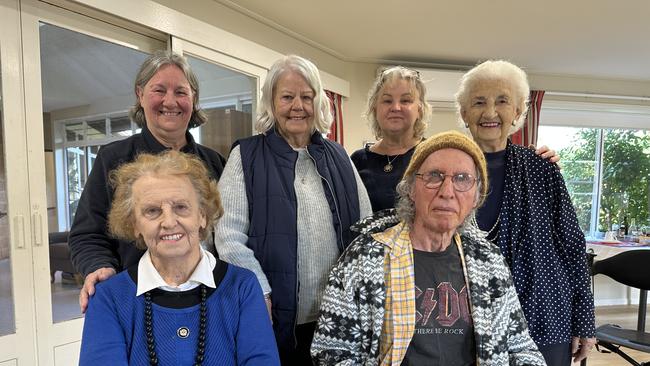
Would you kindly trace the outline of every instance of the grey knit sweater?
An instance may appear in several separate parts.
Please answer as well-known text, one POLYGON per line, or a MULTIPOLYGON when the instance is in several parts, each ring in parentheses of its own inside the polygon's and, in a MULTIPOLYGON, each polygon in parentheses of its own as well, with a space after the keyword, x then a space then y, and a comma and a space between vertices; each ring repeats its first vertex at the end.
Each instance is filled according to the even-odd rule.
MULTIPOLYGON (((322 296, 327 280, 328 273, 340 254, 338 249, 331 211, 325 195, 323 184, 312 159, 306 149, 297 149, 298 157, 296 162, 294 186, 296 194, 297 204, 298 277, 299 281, 297 324, 316 321, 322 296)), ((256 274, 265 293, 273 291, 259 263, 255 258, 252 251, 246 246, 249 223, 248 205, 241 159, 240 149, 237 145, 231 152, 219 184, 219 188, 224 209, 224 215, 215 227, 216 248, 222 260, 251 270, 256 274)), ((366 190, 356 170, 354 170, 359 194, 360 218, 372 214, 371 206, 366 190)))

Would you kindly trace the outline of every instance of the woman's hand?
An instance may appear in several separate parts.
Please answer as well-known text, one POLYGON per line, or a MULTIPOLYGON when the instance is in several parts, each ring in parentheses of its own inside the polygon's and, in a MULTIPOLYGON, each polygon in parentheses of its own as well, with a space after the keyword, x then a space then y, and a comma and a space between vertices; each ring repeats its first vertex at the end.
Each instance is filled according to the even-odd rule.
POLYGON ((586 359, 588 354, 593 348, 596 343, 596 338, 586 338, 572 337, 572 343, 571 350, 573 358, 573 362, 576 363, 580 362, 584 359, 586 359))
POLYGON ((273 322, 272 317, 272 304, 271 300, 270 293, 266 293, 268 294, 264 294, 264 297, 268 313, 269 316, 271 320, 271 322, 273 322))
POLYGON ((102 281, 106 280, 117 273, 114 268, 103 267, 87 275, 85 279, 84 284, 80 292, 79 298, 79 302, 80 308, 82 313, 85 313, 88 305, 89 298, 94 294, 95 290, 95 284, 102 281))
POLYGON ((561 156, 557 155, 556 151, 551 149, 545 145, 541 146, 542 147, 536 148, 532 143, 528 148, 535 149, 535 153, 540 156, 544 159, 548 159, 550 163, 557 163, 560 161, 560 157, 561 156))

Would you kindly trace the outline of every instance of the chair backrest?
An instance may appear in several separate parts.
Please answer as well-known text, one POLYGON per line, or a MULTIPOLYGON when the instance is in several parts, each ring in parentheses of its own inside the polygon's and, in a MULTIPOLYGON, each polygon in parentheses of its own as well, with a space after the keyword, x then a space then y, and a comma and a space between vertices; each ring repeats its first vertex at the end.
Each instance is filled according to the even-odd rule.
POLYGON ((600 261, 595 261, 592 268, 592 275, 601 274, 608 276, 616 281, 625 285, 644 290, 650 290, 650 250, 629 250, 600 261))

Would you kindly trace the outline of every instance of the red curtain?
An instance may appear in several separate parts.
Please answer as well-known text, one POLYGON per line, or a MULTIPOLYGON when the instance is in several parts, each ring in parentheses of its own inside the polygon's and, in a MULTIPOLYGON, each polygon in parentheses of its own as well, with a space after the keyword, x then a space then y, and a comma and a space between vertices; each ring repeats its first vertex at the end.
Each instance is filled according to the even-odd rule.
POLYGON ((539 123, 539 118, 541 110, 542 102, 545 91, 539 90, 532 90, 530 93, 530 103, 526 119, 521 129, 511 136, 511 141, 516 144, 527 146, 531 144, 536 146, 537 142, 539 123))
POLYGON ((327 138, 338 143, 343 146, 344 144, 343 134, 342 105, 342 96, 334 92, 325 90, 326 93, 330 101, 330 104, 333 116, 333 120, 329 131, 327 134, 327 138))

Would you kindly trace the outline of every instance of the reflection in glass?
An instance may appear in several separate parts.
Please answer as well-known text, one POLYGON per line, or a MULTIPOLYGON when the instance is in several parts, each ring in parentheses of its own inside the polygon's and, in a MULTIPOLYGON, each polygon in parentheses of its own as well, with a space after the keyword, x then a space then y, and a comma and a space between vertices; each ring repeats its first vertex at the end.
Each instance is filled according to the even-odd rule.
POLYGON ((111 118, 110 123, 112 136, 124 138, 133 135, 133 127, 131 122, 128 117, 119 117, 117 118, 111 118))
POLYGON ((87 138, 91 140, 96 139, 104 139, 107 137, 106 124, 106 118, 101 118, 103 119, 92 121, 87 121, 87 138))
POLYGON ((189 62, 199 81, 200 89, 200 99, 199 103, 208 116, 208 122, 192 132, 198 142, 217 151, 225 157, 229 155, 231 144, 238 139, 252 135, 253 117, 253 104, 256 99, 256 79, 246 75, 192 56, 186 55, 189 62))
MULTIPOLYGON (((6 172, 4 144, 4 124, 3 113, 4 109, 1 103, 0 104, 0 315, 0 336, 15 333, 15 322, 14 301, 12 283, 11 250, 8 219, 8 205, 6 187, 6 182, 7 176, 6 172)), ((2 88, 0 87, 0 102, 5 100, 1 98, 2 88)), ((2 80, 0 75, 0 85, 2 80)))
POLYGON ((52 146, 52 151, 46 151, 46 178, 48 210, 48 222, 51 281, 52 311, 54 323, 82 316, 77 301, 82 278, 72 268, 67 245, 67 237, 80 197, 100 145, 128 137, 133 134, 134 128, 128 117, 128 111, 133 103, 133 82, 138 69, 148 54, 139 51, 42 22, 39 27, 44 130, 53 130, 52 141, 46 141, 46 146, 52 146))
POLYGON ((68 123, 65 125, 66 141, 80 141, 84 140, 84 124, 81 122, 77 122, 75 123, 68 123))

